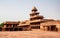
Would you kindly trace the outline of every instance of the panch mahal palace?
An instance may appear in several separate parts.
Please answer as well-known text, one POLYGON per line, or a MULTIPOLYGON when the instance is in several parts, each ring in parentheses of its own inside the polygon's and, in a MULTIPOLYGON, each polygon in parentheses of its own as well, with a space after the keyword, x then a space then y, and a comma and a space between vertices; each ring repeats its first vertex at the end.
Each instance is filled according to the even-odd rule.
POLYGON ((30 19, 29 20, 21 21, 8 21, 4 22, 4 26, 2 27, 0 27, 0 31, 60 31, 60 20, 48 19, 44 19, 44 16, 39 15, 39 13, 36 7, 34 6, 31 11, 30 15, 30 19))

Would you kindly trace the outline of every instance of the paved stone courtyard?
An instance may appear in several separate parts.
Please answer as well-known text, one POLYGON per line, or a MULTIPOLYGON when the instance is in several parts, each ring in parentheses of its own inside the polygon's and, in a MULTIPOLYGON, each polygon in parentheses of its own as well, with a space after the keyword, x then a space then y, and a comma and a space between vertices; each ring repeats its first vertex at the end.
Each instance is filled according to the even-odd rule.
POLYGON ((0 32, 0 38, 60 38, 60 32, 48 32, 44 31, 46 32, 36 31, 14 31, 10 32, 4 31, 6 32, 2 31, 4 32, 0 32))

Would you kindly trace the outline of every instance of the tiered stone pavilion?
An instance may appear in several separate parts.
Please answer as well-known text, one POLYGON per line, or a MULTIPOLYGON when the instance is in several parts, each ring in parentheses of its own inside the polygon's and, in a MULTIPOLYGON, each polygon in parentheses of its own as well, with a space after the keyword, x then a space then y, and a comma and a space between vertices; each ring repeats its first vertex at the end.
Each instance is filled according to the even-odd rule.
POLYGON ((36 30, 43 31, 60 31, 60 20, 48 19, 44 19, 44 16, 39 15, 39 13, 36 7, 34 6, 31 11, 30 15, 30 19, 29 20, 21 21, 8 21, 4 22, 4 26, 2 27, 0 27, 0 31, 38 31, 36 30))

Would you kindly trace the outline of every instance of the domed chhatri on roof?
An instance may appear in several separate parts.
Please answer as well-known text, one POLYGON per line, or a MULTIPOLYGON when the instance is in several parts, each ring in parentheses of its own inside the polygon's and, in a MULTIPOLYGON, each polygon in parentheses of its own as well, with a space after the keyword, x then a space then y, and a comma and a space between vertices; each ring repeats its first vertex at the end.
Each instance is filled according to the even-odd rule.
POLYGON ((32 11, 37 11, 37 8, 34 6, 32 9, 32 11))

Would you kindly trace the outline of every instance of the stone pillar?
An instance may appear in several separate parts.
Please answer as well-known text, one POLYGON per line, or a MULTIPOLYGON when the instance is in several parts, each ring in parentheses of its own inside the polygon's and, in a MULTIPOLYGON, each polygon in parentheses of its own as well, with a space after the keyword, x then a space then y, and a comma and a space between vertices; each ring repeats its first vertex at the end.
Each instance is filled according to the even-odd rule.
POLYGON ((45 27, 44 25, 42 29, 45 31, 45 27))
POLYGON ((47 27, 45 25, 45 31, 47 31, 47 27))
POLYGON ((9 23, 8 26, 9 27, 10 27, 9 23))
POLYGON ((45 28, 42 24, 40 27, 40 30, 44 30, 45 28))
POLYGON ((49 31, 51 31, 51 26, 49 26, 49 31))

